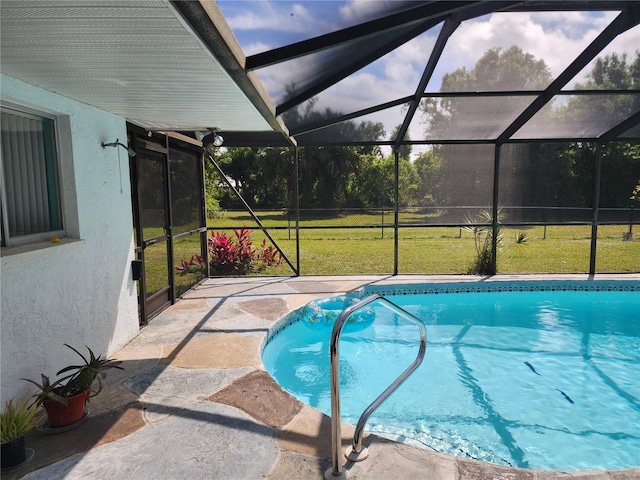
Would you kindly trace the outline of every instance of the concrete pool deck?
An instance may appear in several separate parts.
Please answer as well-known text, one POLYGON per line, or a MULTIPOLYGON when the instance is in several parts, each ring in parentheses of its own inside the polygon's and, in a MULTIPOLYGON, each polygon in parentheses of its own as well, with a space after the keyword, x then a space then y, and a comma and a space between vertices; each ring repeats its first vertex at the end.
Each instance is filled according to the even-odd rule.
MULTIPOLYGON (((346 277, 255 277, 206 280, 150 322, 136 338, 112 357, 123 361, 124 371, 109 371, 105 391, 91 401, 86 421, 71 431, 52 435, 37 429, 29 434, 26 445, 35 452, 32 460, 22 468, 2 474, 2 479, 210 479, 267 480, 320 479, 330 466, 330 421, 328 417, 301 403, 282 390, 264 370, 260 357, 261 346, 270 328, 284 315, 316 298, 339 294, 372 284, 478 280, 472 277, 376 276, 350 276, 346 277)), ((369 435, 365 440, 371 456, 363 462, 345 464, 351 479, 428 479, 432 480, 481 479, 545 480, 558 479, 620 480, 640 479, 640 469, 611 472, 589 472, 567 473, 507 468, 445 455, 369 435)), ((489 280, 529 279, 588 280, 586 275, 551 276, 496 276, 489 280)), ((609 276, 601 275, 594 279, 617 279, 640 280, 640 275, 609 276)), ((351 428, 343 427, 343 444, 350 445, 351 428)))

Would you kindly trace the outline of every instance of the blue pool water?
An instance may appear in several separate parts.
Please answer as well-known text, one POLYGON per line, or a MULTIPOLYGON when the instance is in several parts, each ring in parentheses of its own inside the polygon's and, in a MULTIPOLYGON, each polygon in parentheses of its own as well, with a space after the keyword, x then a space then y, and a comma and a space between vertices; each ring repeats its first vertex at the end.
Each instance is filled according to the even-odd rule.
MULTIPOLYGON (((427 327, 427 349, 423 364, 370 418, 365 430, 385 434, 442 452, 502 465, 551 470, 616 470, 640 466, 640 282, 568 284, 530 284, 522 290, 520 285, 494 283, 490 286, 449 285, 414 287, 402 293, 394 287, 378 292, 423 320, 427 327)), ((340 343, 341 408, 343 421, 354 426, 363 410, 414 360, 418 350, 419 328, 399 317, 378 301, 371 311, 346 324, 340 343)), ((312 305, 292 313, 270 335, 263 351, 263 362, 268 372, 292 395, 325 413, 330 414, 329 338, 336 311, 334 305, 324 312, 312 305)), ((340 297, 343 306, 352 300, 340 297)), ((372 291, 361 292, 362 298, 372 291)))

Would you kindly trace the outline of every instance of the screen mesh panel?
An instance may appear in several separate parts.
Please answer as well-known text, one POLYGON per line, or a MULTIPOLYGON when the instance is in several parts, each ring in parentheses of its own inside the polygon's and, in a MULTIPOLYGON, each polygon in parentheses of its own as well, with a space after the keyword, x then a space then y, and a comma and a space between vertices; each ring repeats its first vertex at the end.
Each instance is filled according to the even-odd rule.
POLYGON ((515 139, 590 138, 598 137, 617 125, 632 115, 640 111, 640 94, 632 93, 622 93, 618 94, 600 94, 560 95, 556 97, 556 101, 548 103, 511 138, 515 139))
MULTIPOLYGON (((374 62, 313 97, 313 110, 323 117, 330 118, 363 110, 414 95, 421 72, 428 59, 439 28, 435 28, 417 37, 374 62)), ((283 115, 287 124, 291 129, 302 129, 315 120, 312 116, 304 115, 308 103, 296 109, 304 113, 288 112, 283 115)), ((397 117, 396 123, 401 124, 405 115, 397 117)))
POLYGON ((412 216, 404 217, 400 219, 402 225, 419 223, 432 224, 463 224, 476 218, 482 211, 491 210, 493 185, 494 149, 492 145, 440 145, 433 147, 435 168, 424 168, 418 173, 425 177, 425 189, 422 193, 423 205, 415 209, 412 216))
POLYGON ((370 36, 354 39, 347 43, 268 67, 256 70, 257 74, 266 87, 269 94, 276 104, 279 105, 312 86, 323 82, 344 70, 350 68, 353 64, 366 58, 378 50, 393 42, 412 31, 425 20, 420 19, 411 23, 382 32, 374 36, 370 36))
POLYGON ((420 111, 416 113, 412 122, 412 129, 417 124, 424 125, 424 137, 432 141, 457 140, 494 140, 517 118, 521 111, 531 103, 535 97, 531 96, 507 96, 481 97, 465 96, 463 97, 427 97, 422 100, 420 111))
MULTIPOLYGON (((585 83, 594 78, 590 76, 599 60, 606 55, 616 54, 621 60, 625 53, 630 51, 628 46, 634 46, 633 50, 637 48, 638 42, 638 37, 640 34, 640 26, 636 26, 619 35, 607 45, 606 49, 602 52, 586 66, 568 83, 567 88, 576 89, 584 88, 585 83)), ((598 16, 601 19, 605 17, 614 18, 619 12, 613 12, 601 13, 601 15, 592 14, 594 21, 598 22, 598 16)), ((627 56, 627 61, 632 61, 632 57, 627 56)))
POLYGON ((557 12, 537 12, 533 14, 521 12, 499 12, 463 22, 450 38, 443 52, 442 57, 426 90, 448 92, 479 91, 538 90, 546 88, 574 59, 574 55, 565 55, 565 51, 582 52, 607 25, 597 13, 583 14, 576 12, 563 22, 562 15, 557 12), (564 46, 537 44, 538 52, 531 52, 531 38, 549 38, 552 43, 554 35, 549 34, 555 29, 561 31, 575 29, 555 35, 556 40, 568 35, 574 37, 564 46), (476 66, 475 75, 465 75, 476 66), (492 50, 491 55, 485 55, 488 50, 492 50), (576 35, 579 31, 587 34, 576 35))
POLYGON ((504 223, 555 222, 590 222, 592 217, 593 195, 593 178, 595 166, 593 151, 576 144, 558 143, 523 143, 503 145, 500 152, 499 189, 499 206, 506 216, 504 223))
POLYGON ((165 195, 164 188, 165 178, 164 167, 164 156, 155 152, 139 149, 138 154, 139 171, 144 171, 144 175, 139 180, 140 201, 141 207, 141 224, 145 231, 145 239, 161 235, 164 233, 164 229, 167 224, 165 195))
MULTIPOLYGON (((395 119, 395 125, 401 125, 406 111, 406 105, 401 105, 360 117, 306 133, 294 136, 300 145, 329 145, 333 143, 350 142, 365 142, 388 141, 395 140, 392 136, 393 132, 385 130, 385 126, 389 119, 395 119)), ((324 120, 322 112, 314 112, 309 115, 307 123, 312 124, 324 120)))
POLYGON ((555 225, 549 226, 506 227, 501 229, 501 239, 497 253, 497 272, 502 274, 517 273, 585 273, 589 272, 591 233, 591 225, 555 225), (525 240, 519 243, 517 239, 524 235, 525 240))
POLYGON ((602 154, 602 162, 600 184, 599 220, 605 222, 625 222, 631 218, 635 217, 635 221, 640 221, 640 200, 630 198, 640 179, 640 144, 631 144, 623 142, 613 142, 604 146, 602 154), (632 206, 638 211, 633 217, 629 211, 632 206))
POLYGON ((173 234, 175 235, 205 226, 202 216, 202 201, 201 188, 202 169, 198 154, 177 149, 170 149, 170 173, 172 205, 173 234))

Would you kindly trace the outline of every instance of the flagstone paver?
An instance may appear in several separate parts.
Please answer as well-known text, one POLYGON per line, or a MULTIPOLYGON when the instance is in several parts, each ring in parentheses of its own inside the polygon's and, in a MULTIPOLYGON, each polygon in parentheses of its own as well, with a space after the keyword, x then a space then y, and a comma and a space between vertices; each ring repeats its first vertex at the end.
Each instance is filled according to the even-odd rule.
POLYGON ((277 320, 288 312, 288 306, 286 301, 280 298, 270 298, 268 299, 259 299, 244 301, 237 304, 239 308, 240 308, 246 312, 257 316, 257 317, 273 321, 277 320))
MULTIPOLYGON (((279 445, 284 450, 327 458, 331 458, 331 422, 330 418, 318 411, 305 405, 297 416, 286 426, 281 430, 278 436, 279 445)), ((343 448, 350 446, 353 438, 354 428, 346 425, 342 427, 342 440, 343 448)))
POLYGON ((267 480, 283 480, 306 479, 322 479, 325 471, 331 467, 331 463, 329 459, 285 451, 281 452, 273 469, 267 476, 267 480))
POLYGON ((281 428, 292 420, 302 409, 303 404, 287 393, 275 382, 269 374, 264 371, 259 370, 250 373, 234 381, 228 386, 211 396, 209 400, 226 404, 239 408, 247 413, 257 420, 267 425, 277 428, 281 428))
POLYGON ((28 479, 64 480, 87 479, 162 479, 181 480, 214 479, 237 480, 260 479, 266 476, 271 469, 277 457, 278 451, 273 430, 259 425, 241 411, 225 405, 206 401, 194 404, 164 421, 150 425, 116 442, 76 455, 31 474, 28 479))
POLYGON ((254 369, 250 366, 234 369, 186 369, 169 366, 158 365, 154 367, 141 372, 124 381, 123 385, 128 389, 137 394, 144 405, 146 419, 151 423, 156 423, 175 413, 178 409, 185 408, 192 404, 207 398, 216 391, 226 386, 236 379, 254 369))
POLYGON ((471 478, 479 480, 492 480, 497 478, 507 480, 532 480, 536 477, 534 471, 519 469, 502 467, 494 465, 460 459, 457 463, 459 472, 461 478, 471 478))
POLYGON ((245 366, 259 367, 262 365, 260 357, 260 340, 254 338, 241 336, 228 333, 216 333, 216 334, 192 339, 184 343, 166 345, 163 351, 163 357, 160 361, 162 364, 187 368, 237 368, 245 366))

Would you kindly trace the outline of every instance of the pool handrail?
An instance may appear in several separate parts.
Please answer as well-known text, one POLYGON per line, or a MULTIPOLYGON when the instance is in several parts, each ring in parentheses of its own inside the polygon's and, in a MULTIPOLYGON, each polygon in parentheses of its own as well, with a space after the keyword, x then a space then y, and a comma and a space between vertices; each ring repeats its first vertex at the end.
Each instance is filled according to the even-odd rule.
POLYGON ((362 451, 362 435, 366 422, 371 414, 394 392, 423 361, 426 349, 426 329, 422 320, 379 294, 374 294, 355 303, 344 309, 337 318, 332 331, 330 346, 331 376, 331 398, 332 466, 325 474, 325 479, 336 477, 346 478, 346 472, 342 473, 342 466, 340 462, 341 436, 339 373, 339 340, 343 327, 350 315, 359 309, 375 301, 380 300, 385 302, 413 323, 417 324, 420 330, 420 345, 417 357, 411 365, 365 409, 358 422, 355 431, 351 449, 353 453, 348 458, 353 461, 365 460, 366 456, 358 458, 362 451))

